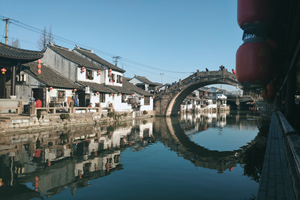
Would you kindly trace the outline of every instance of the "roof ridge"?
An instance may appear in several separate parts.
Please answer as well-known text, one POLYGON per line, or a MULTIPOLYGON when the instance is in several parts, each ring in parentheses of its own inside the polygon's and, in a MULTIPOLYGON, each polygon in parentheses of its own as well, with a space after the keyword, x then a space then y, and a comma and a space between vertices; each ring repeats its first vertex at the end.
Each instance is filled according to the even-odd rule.
POLYGON ((64 50, 71 51, 71 48, 67 48, 67 47, 60 46, 51 42, 50 41, 48 45, 51 46, 59 48, 64 50))
POLYGON ((79 46, 77 45, 75 45, 75 49, 82 50, 90 53, 94 53, 94 50, 90 50, 79 46))

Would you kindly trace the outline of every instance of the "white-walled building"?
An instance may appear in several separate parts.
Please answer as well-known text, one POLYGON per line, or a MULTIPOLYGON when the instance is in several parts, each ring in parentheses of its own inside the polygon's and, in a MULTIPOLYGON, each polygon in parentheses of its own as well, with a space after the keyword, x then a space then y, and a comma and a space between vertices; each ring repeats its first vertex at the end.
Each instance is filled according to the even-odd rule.
POLYGON ((129 80, 129 82, 138 87, 144 90, 145 91, 150 93, 154 93, 158 87, 160 87, 162 84, 152 82, 145 77, 143 76, 139 76, 135 75, 134 77, 129 80))
POLYGON ((84 49, 77 46, 74 50, 68 49, 57 45, 49 44, 46 49, 45 54, 42 60, 44 62, 65 77, 79 84, 83 88, 75 93, 78 95, 79 107, 85 107, 90 106, 94 107, 99 105, 103 108, 113 108, 114 111, 131 111, 131 106, 127 102, 127 98, 132 93, 123 86, 123 74, 125 71, 100 58, 90 50, 84 49))

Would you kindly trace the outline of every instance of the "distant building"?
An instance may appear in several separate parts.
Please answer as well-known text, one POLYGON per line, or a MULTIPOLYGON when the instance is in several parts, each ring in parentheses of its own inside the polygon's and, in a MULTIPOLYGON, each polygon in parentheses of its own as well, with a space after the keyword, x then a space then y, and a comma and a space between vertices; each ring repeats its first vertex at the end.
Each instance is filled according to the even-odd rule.
POLYGON ((129 80, 129 82, 146 91, 150 93, 154 93, 158 87, 162 86, 162 84, 158 83, 156 83, 152 82, 145 77, 143 76, 139 76, 135 75, 134 77, 129 80))

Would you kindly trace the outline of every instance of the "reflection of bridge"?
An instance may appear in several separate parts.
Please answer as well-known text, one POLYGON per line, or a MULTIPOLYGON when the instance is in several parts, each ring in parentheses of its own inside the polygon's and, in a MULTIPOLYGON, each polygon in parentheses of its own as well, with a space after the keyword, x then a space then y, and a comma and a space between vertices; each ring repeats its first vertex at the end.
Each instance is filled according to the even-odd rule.
POLYGON ((236 86, 239 84, 236 79, 236 76, 233 74, 224 70, 222 71, 210 71, 200 72, 198 69, 197 72, 182 80, 180 78, 179 82, 162 91, 155 96, 154 103, 154 108, 157 115, 166 116, 177 115, 181 104, 183 101, 190 93, 198 88, 208 85, 215 84, 226 84, 236 86))
MULTIPOLYGON (((242 147, 242 150, 240 149, 232 151, 222 151, 210 150, 197 144, 190 140, 190 139, 185 133, 182 129, 179 122, 177 118, 166 118, 166 120, 157 121, 157 123, 161 123, 157 126, 162 130, 154 132, 160 132, 162 135, 155 135, 155 138, 159 140, 169 147, 179 155, 192 162, 195 166, 218 170, 221 172, 225 170, 236 166, 236 164, 240 162, 240 158, 235 156, 240 154, 249 146, 251 146, 251 142, 249 145, 242 147)), ((208 126, 208 124, 203 124, 204 126, 208 126)))

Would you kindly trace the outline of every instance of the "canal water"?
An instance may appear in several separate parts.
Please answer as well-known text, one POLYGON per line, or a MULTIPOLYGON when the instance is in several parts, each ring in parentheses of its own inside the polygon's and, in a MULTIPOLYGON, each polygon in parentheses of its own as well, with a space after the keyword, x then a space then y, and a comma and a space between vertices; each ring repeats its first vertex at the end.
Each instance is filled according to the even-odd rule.
POLYGON ((7 135, 0 138, 0 198, 9 199, 137 199, 163 199, 210 199, 214 200, 227 199, 254 199, 258 190, 258 184, 265 146, 265 137, 260 132, 259 118, 243 114, 224 114, 196 114, 183 115, 177 118, 154 118, 99 126, 83 127, 74 127, 67 129, 7 135))

